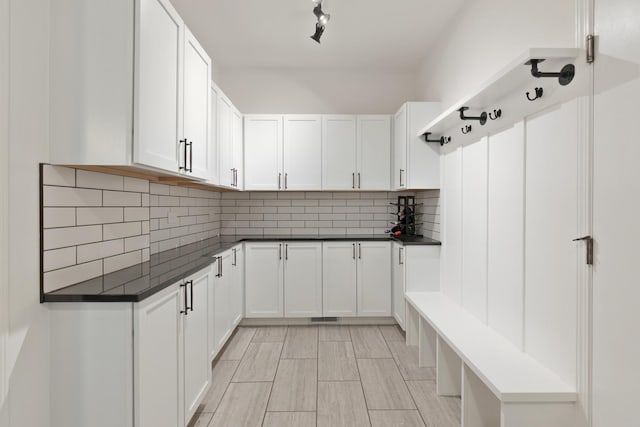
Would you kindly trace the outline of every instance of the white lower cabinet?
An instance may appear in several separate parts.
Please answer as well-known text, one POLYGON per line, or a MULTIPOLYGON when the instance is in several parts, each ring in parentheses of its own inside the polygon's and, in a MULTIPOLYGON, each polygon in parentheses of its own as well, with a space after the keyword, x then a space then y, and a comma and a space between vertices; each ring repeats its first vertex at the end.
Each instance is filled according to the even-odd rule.
POLYGON ((278 242, 271 242, 267 243, 245 243, 245 260, 246 264, 245 275, 245 317, 249 318, 270 317, 284 317, 283 274, 283 244, 278 242))
POLYGON ((318 242, 304 242, 300 243, 284 243, 285 258, 284 267, 284 317, 317 317, 322 316, 322 244, 318 242))
POLYGON ((214 291, 212 325, 214 331, 212 336, 213 344, 210 348, 210 360, 212 360, 223 346, 244 315, 244 268, 243 245, 239 244, 235 247, 224 252, 217 256, 212 267, 214 277, 213 284, 214 291))
POLYGON ((392 270, 393 306, 393 316, 402 329, 405 330, 405 271, 403 257, 405 248, 401 245, 395 242, 392 245, 392 254, 391 258, 392 270))
POLYGON ((391 266, 389 261, 390 251, 390 242, 357 242, 357 286, 358 316, 391 316, 391 266))
POLYGON ((246 243, 245 309, 247 318, 266 317, 313 317, 322 315, 322 246, 320 242, 298 242, 294 243, 246 243))
POLYGON ((357 248, 357 242, 323 242, 323 316, 328 317, 352 317, 357 315, 357 292, 356 288, 357 272, 356 252, 357 248))

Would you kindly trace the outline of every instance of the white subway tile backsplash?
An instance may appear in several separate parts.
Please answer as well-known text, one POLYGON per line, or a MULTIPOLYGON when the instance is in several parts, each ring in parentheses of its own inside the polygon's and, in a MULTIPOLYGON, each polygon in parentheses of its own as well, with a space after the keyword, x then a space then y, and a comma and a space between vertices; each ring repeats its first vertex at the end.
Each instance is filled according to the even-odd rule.
POLYGON ((186 187, 170 186, 169 193, 172 196, 185 197, 189 197, 189 189, 186 187))
POLYGON ((127 253, 107 258, 104 258, 104 274, 106 274, 141 263, 142 261, 142 253, 141 249, 136 251, 127 253))
POLYGON ((102 260, 99 260, 91 262, 77 265, 44 273, 44 279, 43 288, 44 292, 49 292, 69 286, 102 275, 102 260))
POLYGON ((129 177, 124 177, 124 191, 147 193, 149 192, 150 185, 148 180, 140 179, 129 177))
POLYGON ((43 193, 43 205, 46 207, 51 207, 62 206, 66 207, 87 206, 102 206, 102 190, 85 189, 81 189, 70 187, 64 187, 44 186, 43 193))
POLYGON ((87 226, 69 227, 49 229, 45 229, 43 235, 43 249, 46 250, 74 246, 86 243, 96 242, 102 240, 102 225, 96 225, 94 226, 87 226))
POLYGON ((114 240, 110 240, 84 245, 77 246, 77 262, 82 263, 104 258, 123 253, 124 251, 124 243, 122 239, 118 239, 114 240))
POLYGON ((120 176, 83 170, 76 170, 76 187, 98 189, 102 189, 119 191, 123 191, 123 184, 124 178, 120 176))
POLYGON ((141 222, 126 222, 128 223, 107 224, 103 225, 104 233, 104 239, 106 240, 117 239, 125 237, 129 237, 133 236, 140 235, 142 231, 141 228, 141 222))
POLYGON ((110 207, 108 208, 97 207, 93 208, 77 208, 77 225, 86 225, 101 224, 123 222, 123 208, 119 207, 114 208, 110 207))
POLYGON ((43 258, 43 271, 46 272, 74 265, 76 264, 76 247, 70 247, 66 248, 58 249, 54 250, 44 251, 43 258))
POLYGON ((124 241, 124 252, 130 252, 136 250, 147 248, 149 247, 149 234, 144 234, 142 235, 133 237, 125 238, 124 241))
POLYGON ((60 166, 48 165, 43 165, 43 185, 62 186, 66 186, 71 187, 75 186, 75 169, 60 166))
POLYGON ((143 207, 138 208, 128 207, 124 207, 124 222, 137 221, 144 221, 149 220, 149 208, 143 207))
POLYGON ((154 183, 150 183, 149 192, 150 194, 155 195, 169 195, 170 193, 170 186, 166 185, 158 184, 154 183))
POLYGON ((43 224, 44 228, 67 227, 76 225, 76 209, 72 207, 68 208, 43 208, 43 224))
POLYGON ((141 206, 141 193, 126 192, 104 191, 103 194, 103 206, 141 206))
POLYGON ((141 202, 142 206, 147 207, 151 206, 150 205, 150 195, 148 194, 142 193, 141 196, 141 202))

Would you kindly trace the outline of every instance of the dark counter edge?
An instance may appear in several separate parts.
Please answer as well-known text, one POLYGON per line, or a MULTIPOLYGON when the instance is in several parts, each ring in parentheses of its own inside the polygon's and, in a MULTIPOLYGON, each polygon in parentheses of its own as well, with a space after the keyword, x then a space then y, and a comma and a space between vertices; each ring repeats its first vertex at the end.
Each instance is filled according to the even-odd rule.
MULTIPOLYGON (((389 241, 401 243, 405 246, 440 246, 441 242, 433 239, 415 236, 403 236, 399 237, 383 236, 350 236, 340 235, 318 236, 304 236, 263 236, 239 237, 232 240, 224 236, 217 237, 223 244, 218 250, 211 253, 212 256, 219 254, 238 244, 249 242, 307 241, 389 241)), ((56 294, 55 291, 51 293, 41 293, 41 303, 52 302, 108 302, 140 302, 185 278, 207 267, 207 263, 202 265, 181 273, 172 278, 165 281, 142 293, 129 295, 87 294, 56 294)), ((208 265, 214 264, 215 259, 208 263, 208 265)))

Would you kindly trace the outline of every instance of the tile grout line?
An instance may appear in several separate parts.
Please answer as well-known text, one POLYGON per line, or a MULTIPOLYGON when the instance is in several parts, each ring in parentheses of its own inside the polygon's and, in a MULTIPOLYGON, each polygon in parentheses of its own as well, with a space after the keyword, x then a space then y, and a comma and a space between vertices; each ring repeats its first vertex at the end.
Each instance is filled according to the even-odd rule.
MULTIPOLYGON (((280 367, 280 363, 282 354, 284 347, 284 339, 285 341, 289 331, 289 328, 287 328, 287 332, 283 341, 282 344, 279 355, 278 360, 278 365, 274 374, 273 381, 271 382, 271 386, 269 390, 269 395, 267 399, 267 404, 266 404, 264 412, 262 416, 261 427, 265 426, 264 425, 264 422, 266 418, 266 414, 268 410, 269 405, 277 373, 280 367)), ((252 340, 257 331, 257 328, 256 331, 252 337, 252 340)))
POLYGON ((361 375, 357 357, 356 357, 354 344, 353 343, 353 337, 351 333, 351 327, 348 327, 349 335, 351 339, 351 342, 352 348, 354 352, 354 357, 356 360, 356 365, 358 372, 359 379, 358 383, 360 384, 363 395, 363 398, 365 402, 366 413, 368 422, 370 427, 372 425, 369 412, 369 408, 367 400, 362 382, 362 375, 361 375))

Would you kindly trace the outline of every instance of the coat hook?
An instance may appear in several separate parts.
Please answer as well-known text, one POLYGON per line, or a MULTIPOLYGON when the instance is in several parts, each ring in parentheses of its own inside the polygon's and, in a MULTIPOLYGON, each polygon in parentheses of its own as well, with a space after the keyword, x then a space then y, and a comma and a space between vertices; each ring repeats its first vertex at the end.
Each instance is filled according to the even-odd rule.
POLYGON ((502 110, 501 109, 495 110, 494 108, 493 113, 489 113, 489 118, 492 120, 496 120, 500 118, 501 118, 502 112, 502 110))
POLYGON ((535 90, 535 97, 530 97, 530 92, 526 92, 526 96, 529 101, 534 101, 542 97, 543 95, 543 88, 541 87, 537 87, 533 90, 535 90))
POLYGON ((487 114, 486 112, 482 112, 480 116, 475 117, 471 116, 466 116, 465 117, 464 112, 470 108, 468 107, 462 107, 458 110, 460 113, 460 119, 463 120, 475 120, 479 121, 481 125, 485 125, 487 120, 487 114))
POLYGON ((467 134, 471 132, 472 128, 472 126, 471 125, 467 125, 463 128, 461 128, 461 130, 463 134, 467 134))
POLYGON ((445 137, 443 136, 438 139, 429 139, 431 134, 433 133, 429 132, 428 132, 424 134, 425 140, 426 142, 431 143, 438 143, 442 146, 445 144, 449 143, 451 139, 451 137, 445 137))
POLYGON ((538 66, 539 63, 544 61, 544 59, 531 59, 524 64, 527 65, 531 65, 531 73, 533 77, 540 78, 553 78, 557 77, 560 85, 565 86, 571 83, 575 76, 575 66, 572 64, 568 64, 563 67, 560 72, 543 72, 539 71, 538 66))

